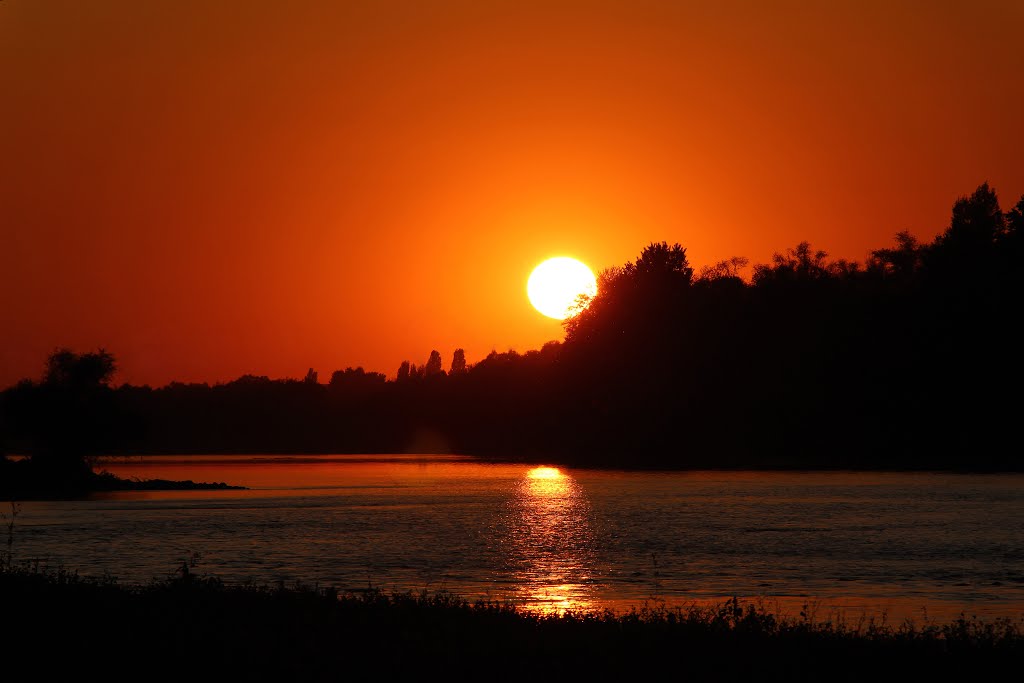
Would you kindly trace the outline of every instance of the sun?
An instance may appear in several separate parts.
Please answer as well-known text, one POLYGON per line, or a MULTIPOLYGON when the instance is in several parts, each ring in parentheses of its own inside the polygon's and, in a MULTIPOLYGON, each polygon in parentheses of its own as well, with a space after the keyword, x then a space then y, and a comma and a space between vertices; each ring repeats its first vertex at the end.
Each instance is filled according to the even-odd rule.
POLYGON ((597 292, 596 278, 588 266, 578 260, 568 257, 556 257, 547 260, 540 264, 532 271, 527 284, 527 292, 530 302, 540 313, 552 318, 562 320, 578 313, 577 303, 580 295, 593 297, 597 292))

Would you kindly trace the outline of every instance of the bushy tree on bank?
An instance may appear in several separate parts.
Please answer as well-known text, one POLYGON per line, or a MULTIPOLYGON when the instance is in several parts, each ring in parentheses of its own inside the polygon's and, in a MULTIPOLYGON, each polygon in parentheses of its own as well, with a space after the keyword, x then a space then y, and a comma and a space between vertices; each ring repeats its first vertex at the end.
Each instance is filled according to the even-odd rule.
POLYGON ((8 449, 45 457, 100 448, 138 452, 400 452, 425 448, 582 464, 653 467, 904 467, 1021 468, 1021 458, 1003 445, 1019 439, 1021 362, 1022 244, 1024 198, 1004 214, 993 189, 985 185, 955 203, 949 227, 932 243, 920 243, 907 233, 897 234, 894 246, 873 251, 864 264, 832 259, 806 242, 774 256, 770 263, 755 265, 749 282, 740 276, 747 260, 736 257, 694 273, 683 246, 653 243, 635 261, 604 271, 588 308, 566 322, 566 339, 526 353, 494 353, 472 366, 458 350, 447 373, 436 350, 421 367, 403 361, 394 382, 360 368, 334 372, 328 385, 319 384, 312 370, 303 381, 247 377, 225 384, 109 388, 109 376, 86 365, 68 374, 58 367, 41 383, 24 383, 3 392, 2 413, 8 425, 8 449), (103 415, 135 415, 146 430, 105 437, 103 415))
POLYGON ((48 469, 67 470, 81 468, 88 458, 110 445, 105 442, 115 430, 110 382, 116 370, 115 359, 107 350, 78 354, 66 349, 58 349, 48 357, 42 380, 37 382, 26 380, 15 386, 5 402, 11 406, 11 424, 16 426, 15 435, 27 436, 34 445, 31 458, 48 469))
POLYGON ((67 349, 57 349, 47 359, 43 376, 40 381, 25 380, 4 392, 0 405, 5 442, 10 446, 28 445, 20 449, 30 457, 19 463, 3 462, 8 481, 17 473, 22 486, 34 487, 55 487, 68 492, 88 489, 92 475, 92 457, 115 447, 117 440, 130 431, 127 421, 119 413, 110 382, 116 370, 115 358, 105 349, 79 354, 67 349))

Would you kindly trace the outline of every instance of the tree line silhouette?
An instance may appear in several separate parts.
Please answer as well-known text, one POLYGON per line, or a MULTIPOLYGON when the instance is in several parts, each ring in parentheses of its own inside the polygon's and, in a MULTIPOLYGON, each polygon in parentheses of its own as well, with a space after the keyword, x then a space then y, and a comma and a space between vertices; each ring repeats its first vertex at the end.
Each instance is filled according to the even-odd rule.
POLYGON ((459 348, 446 369, 437 350, 421 365, 403 361, 393 379, 355 367, 334 372, 324 385, 312 369, 302 381, 247 375, 229 383, 111 387, 115 359, 105 351, 81 354, 61 349, 49 358, 42 381, 26 380, 0 393, 0 449, 47 463, 83 463, 96 453, 175 453, 450 452, 581 465, 640 467, 748 467, 1020 469, 1022 460, 1015 447, 1021 418, 1021 311, 1024 198, 1004 213, 993 190, 986 184, 955 202, 949 227, 931 243, 920 243, 907 232, 897 234, 894 246, 874 250, 864 263, 832 259, 806 242, 753 267, 749 281, 740 276, 749 262, 737 257, 694 272, 683 246, 652 242, 635 261, 602 272, 596 297, 565 325, 565 339, 525 353, 494 352, 471 366, 459 348))

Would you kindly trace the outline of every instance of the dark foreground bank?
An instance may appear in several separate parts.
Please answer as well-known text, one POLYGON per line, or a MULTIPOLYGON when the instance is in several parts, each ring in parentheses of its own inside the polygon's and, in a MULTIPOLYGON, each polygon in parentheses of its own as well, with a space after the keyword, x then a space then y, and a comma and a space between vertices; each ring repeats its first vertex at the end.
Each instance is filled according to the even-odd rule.
POLYGON ((781 618, 749 604, 730 602, 712 609, 667 610, 654 608, 617 616, 607 612, 543 617, 500 604, 470 604, 444 593, 430 595, 388 594, 373 590, 351 595, 315 588, 226 587, 214 579, 190 577, 186 569, 175 579, 144 586, 121 586, 114 580, 87 580, 66 572, 43 572, 8 568, 0 571, 2 667, 6 681, 53 680, 60 676, 105 680, 362 680, 371 675, 375 680, 635 680, 644 676, 717 681, 928 681, 1001 680, 1024 662, 1024 632, 1021 621, 985 623, 967 619, 945 625, 893 626, 880 623, 816 624, 800 618, 781 618))

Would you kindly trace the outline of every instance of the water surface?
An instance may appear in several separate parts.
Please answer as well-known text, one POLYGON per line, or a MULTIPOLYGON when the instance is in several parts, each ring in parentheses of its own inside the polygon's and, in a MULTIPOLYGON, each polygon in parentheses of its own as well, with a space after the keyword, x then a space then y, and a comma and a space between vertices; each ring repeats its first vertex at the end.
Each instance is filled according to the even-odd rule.
POLYGON ((960 615, 1021 618, 1024 610, 1024 474, 744 472, 615 472, 480 463, 460 456, 152 457, 108 461, 103 465, 118 476, 228 482, 251 487, 244 491, 120 492, 86 500, 23 503, 15 524, 15 558, 138 582, 172 575, 184 559, 199 554, 196 570, 233 582, 306 582, 357 590, 371 585, 390 590, 450 590, 470 599, 514 600, 535 609, 552 610, 714 602, 733 596, 761 597, 794 615, 807 603, 823 618, 839 608, 852 618, 864 614, 945 620, 960 615))

